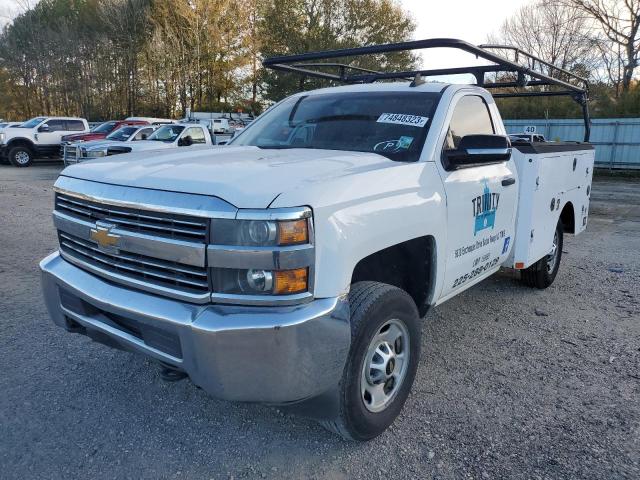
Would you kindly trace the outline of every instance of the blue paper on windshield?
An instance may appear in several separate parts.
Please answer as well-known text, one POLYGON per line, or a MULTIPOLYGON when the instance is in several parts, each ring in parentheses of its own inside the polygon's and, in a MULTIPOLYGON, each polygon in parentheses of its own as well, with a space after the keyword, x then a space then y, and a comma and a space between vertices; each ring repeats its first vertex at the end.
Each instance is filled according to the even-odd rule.
POLYGON ((407 136, 403 136, 399 138, 397 145, 399 149, 408 149, 411 145, 413 141, 413 137, 407 136))

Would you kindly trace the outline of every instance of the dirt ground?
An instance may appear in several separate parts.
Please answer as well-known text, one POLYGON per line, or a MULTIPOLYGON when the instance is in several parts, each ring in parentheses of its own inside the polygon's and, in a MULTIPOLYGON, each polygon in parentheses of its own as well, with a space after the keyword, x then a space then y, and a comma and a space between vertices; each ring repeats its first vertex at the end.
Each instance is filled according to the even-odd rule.
POLYGON ((154 365, 139 356, 109 349, 81 336, 68 334, 50 322, 41 297, 38 261, 57 247, 51 220, 52 186, 61 166, 41 164, 24 170, 0 165, 0 286, 0 477, 10 479, 41 478, 459 478, 583 479, 640 478, 640 178, 632 181, 599 179, 594 184, 590 223, 586 234, 565 240, 563 262, 556 283, 544 292, 523 287, 512 272, 497 275, 430 312, 425 319, 422 357, 413 391, 401 416, 387 433, 367 444, 346 443, 312 422, 260 405, 230 403, 213 399, 188 382, 163 383, 154 365))

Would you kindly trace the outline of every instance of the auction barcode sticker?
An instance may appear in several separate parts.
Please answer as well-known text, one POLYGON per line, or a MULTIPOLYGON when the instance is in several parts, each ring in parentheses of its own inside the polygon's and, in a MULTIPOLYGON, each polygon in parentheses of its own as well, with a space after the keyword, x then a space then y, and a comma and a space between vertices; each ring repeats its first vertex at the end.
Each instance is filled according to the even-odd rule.
POLYGON ((376 123, 385 123, 405 125, 419 127, 424 127, 429 119, 428 117, 424 117, 422 116, 405 114, 389 113, 382 113, 378 119, 376 123))

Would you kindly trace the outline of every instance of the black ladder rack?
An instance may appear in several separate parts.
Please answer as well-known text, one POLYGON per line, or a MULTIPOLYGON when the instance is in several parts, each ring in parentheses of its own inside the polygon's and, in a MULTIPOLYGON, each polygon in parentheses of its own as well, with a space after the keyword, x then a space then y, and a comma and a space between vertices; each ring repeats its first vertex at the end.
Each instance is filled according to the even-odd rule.
POLYGON ((275 70, 295 73, 307 77, 312 77, 350 84, 359 83, 370 83, 382 80, 409 80, 418 76, 427 77, 449 75, 470 74, 474 76, 478 86, 488 89, 501 89, 514 88, 518 91, 494 93, 495 98, 546 96, 569 96, 581 105, 585 124, 585 143, 590 139, 590 115, 588 105, 588 81, 564 69, 557 67, 515 47, 502 45, 474 45, 459 39, 435 38, 430 39, 317 52, 267 58, 262 62, 265 67, 275 70), (427 49, 431 48, 451 48, 461 50, 491 62, 491 65, 422 70, 384 72, 366 69, 342 63, 324 63, 317 60, 330 60, 343 57, 353 57, 386 53, 427 49), (486 73, 515 73, 517 78, 510 80, 486 81, 486 73), (515 53, 516 62, 492 52, 491 50, 509 50, 515 53), (535 69, 536 65, 547 67, 551 72, 560 74, 563 78, 544 73, 535 69), (560 90, 532 90, 527 87, 544 87, 560 87, 560 90), (517 63, 520 58, 527 60, 531 67, 517 63))

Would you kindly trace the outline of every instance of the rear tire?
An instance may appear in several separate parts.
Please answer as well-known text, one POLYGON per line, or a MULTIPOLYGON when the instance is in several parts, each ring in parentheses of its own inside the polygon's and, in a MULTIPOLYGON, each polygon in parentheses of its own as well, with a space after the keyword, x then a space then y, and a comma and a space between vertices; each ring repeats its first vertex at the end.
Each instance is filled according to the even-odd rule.
POLYGON ((349 354, 339 386, 340 408, 337 418, 321 422, 324 427, 348 440, 366 441, 378 436, 391 425, 399 414, 408 396, 415 377, 419 359, 421 340, 421 323, 414 300, 401 289, 382 283, 366 281, 352 284, 349 300, 351 313, 351 332, 352 340, 349 354))
POLYGON ((29 147, 23 146, 17 146, 10 149, 8 156, 9 160, 14 166, 19 167, 27 167, 31 165, 34 157, 33 153, 29 147))
POLYGON ((550 286, 554 281, 558 272, 561 261, 563 244, 563 226, 560 220, 555 230, 552 252, 541 259, 526 269, 521 271, 521 280, 528 286, 533 288, 544 289, 550 286))

